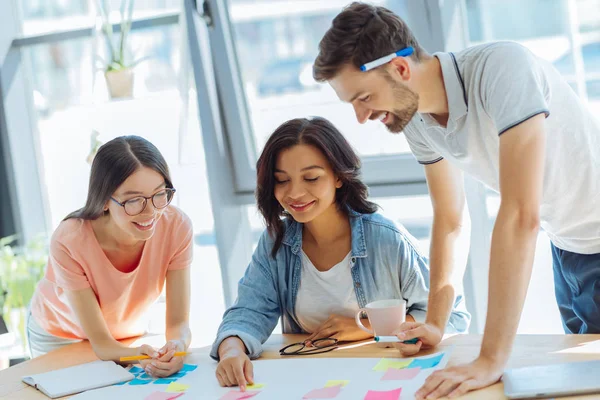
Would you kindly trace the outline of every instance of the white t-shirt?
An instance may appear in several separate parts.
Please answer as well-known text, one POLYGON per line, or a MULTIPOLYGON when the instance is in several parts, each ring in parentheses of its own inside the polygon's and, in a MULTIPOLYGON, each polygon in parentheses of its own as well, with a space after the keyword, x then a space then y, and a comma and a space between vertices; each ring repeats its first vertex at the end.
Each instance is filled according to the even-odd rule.
POLYGON ((428 114, 417 113, 405 129, 404 133, 415 157, 421 164, 431 164, 444 158, 493 189, 499 192, 499 135, 537 114, 545 113, 546 146, 543 191, 540 210, 541 226, 555 245, 561 249, 582 254, 600 253, 600 121, 592 113, 550 63, 539 59, 523 46, 512 42, 496 42, 472 47, 457 53, 434 53, 440 62, 449 105, 449 119, 446 127, 441 126, 428 114))
POLYGON ((348 317, 354 317, 359 308, 354 288, 353 279, 351 274, 350 253, 339 263, 327 271, 320 272, 313 264, 306 254, 302 250, 302 268, 299 288, 296 300, 295 311, 299 324, 304 331, 311 333, 327 320, 332 313, 348 317))

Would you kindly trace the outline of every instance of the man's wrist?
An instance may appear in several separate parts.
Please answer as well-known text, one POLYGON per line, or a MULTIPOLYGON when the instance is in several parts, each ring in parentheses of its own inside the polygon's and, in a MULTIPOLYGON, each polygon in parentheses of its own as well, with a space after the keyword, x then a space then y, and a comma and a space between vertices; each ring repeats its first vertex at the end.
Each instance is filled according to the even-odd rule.
POLYGON ((502 370, 506 364, 508 360, 507 356, 501 352, 497 351, 485 351, 483 347, 478 358, 482 361, 487 365, 493 369, 498 369, 502 370))

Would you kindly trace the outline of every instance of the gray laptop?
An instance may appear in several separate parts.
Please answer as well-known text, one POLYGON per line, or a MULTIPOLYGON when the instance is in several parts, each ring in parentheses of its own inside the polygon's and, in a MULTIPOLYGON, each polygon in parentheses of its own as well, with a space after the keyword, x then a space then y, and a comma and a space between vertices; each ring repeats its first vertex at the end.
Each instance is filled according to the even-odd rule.
POLYGON ((519 368, 504 371, 503 379, 505 395, 510 399, 532 399, 596 393, 600 393, 600 360, 519 368))

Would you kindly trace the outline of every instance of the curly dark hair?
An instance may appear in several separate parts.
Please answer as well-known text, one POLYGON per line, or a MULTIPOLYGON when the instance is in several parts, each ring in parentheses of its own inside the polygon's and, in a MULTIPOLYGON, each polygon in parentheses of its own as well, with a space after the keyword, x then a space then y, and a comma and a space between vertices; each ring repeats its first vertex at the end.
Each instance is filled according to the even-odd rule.
POLYGON ((299 144, 307 144, 316 147, 327 159, 336 177, 341 180, 342 186, 336 190, 335 200, 339 210, 345 213, 350 209, 360 213, 368 214, 376 212, 378 206, 374 203, 367 200, 368 194, 368 187, 360 180, 360 159, 351 146, 338 129, 326 119, 320 117, 298 118, 290 120, 280 125, 268 139, 257 162, 257 183, 256 196, 258 209, 264 218, 269 234, 276 240, 271 254, 274 258, 279 249, 284 235, 284 224, 282 218, 290 217, 275 197, 274 193, 276 181, 274 175, 278 156, 282 151, 299 144))
POLYGON ((316 81, 323 82, 333 79, 343 66, 350 63, 359 68, 364 64, 410 46, 414 48, 414 53, 410 57, 419 61, 425 52, 416 39, 409 27, 402 19, 387 8, 354 1, 332 20, 332 25, 323 37, 319 44, 319 52, 313 66, 313 76, 316 81))

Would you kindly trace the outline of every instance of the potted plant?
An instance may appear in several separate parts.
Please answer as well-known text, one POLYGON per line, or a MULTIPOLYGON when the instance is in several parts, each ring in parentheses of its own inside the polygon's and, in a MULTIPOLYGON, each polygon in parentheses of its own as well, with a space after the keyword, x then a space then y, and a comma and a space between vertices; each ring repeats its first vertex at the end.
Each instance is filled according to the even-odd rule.
POLYGON ((1 312, 8 328, 23 347, 24 353, 26 353, 26 328, 27 308, 32 297, 38 282, 42 278, 47 261, 48 256, 46 242, 42 236, 35 238, 24 247, 10 246, 16 241, 16 235, 0 239, 0 291, 2 308, 1 312))
POLYGON ((134 0, 122 0, 119 12, 120 14, 120 27, 119 32, 114 32, 112 24, 110 20, 111 12, 109 0, 96 0, 96 6, 101 18, 101 31, 105 39, 109 54, 107 60, 102 60, 104 63, 104 74, 109 92, 111 98, 119 98, 132 97, 133 93, 134 75, 133 69, 142 59, 136 61, 131 59, 128 54, 127 47, 128 36, 131 29, 134 0))

